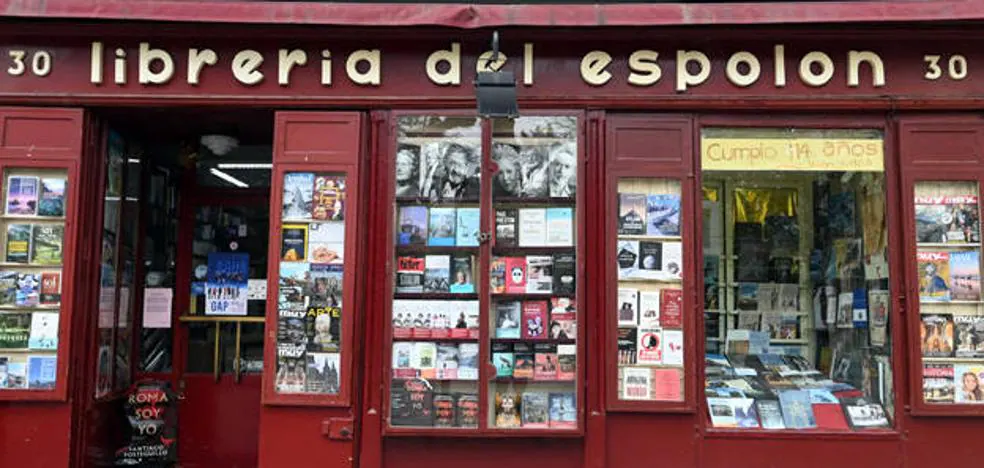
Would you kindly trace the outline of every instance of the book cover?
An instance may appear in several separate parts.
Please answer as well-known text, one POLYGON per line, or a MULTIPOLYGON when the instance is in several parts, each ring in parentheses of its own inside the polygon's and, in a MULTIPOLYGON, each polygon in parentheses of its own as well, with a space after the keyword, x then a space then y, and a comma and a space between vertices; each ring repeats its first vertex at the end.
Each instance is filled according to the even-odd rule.
POLYGON ((638 246, 638 268, 633 275, 634 277, 660 279, 666 277, 663 273, 662 264, 662 242, 639 241, 638 246))
POLYGON ((682 329, 683 325, 683 289, 661 289, 659 321, 662 328, 682 329))
POLYGON ((0 349, 27 349, 29 340, 31 325, 31 313, 11 313, 9 314, 0 314, 0 349))
POLYGON ((344 263, 344 252, 345 230, 344 223, 340 222, 320 222, 318 223, 310 223, 308 231, 308 247, 307 258, 309 262, 323 264, 340 264, 344 263))
POLYGON ((873 289, 868 291, 868 301, 870 325, 869 334, 869 341, 872 346, 883 346, 887 345, 888 339, 888 325, 890 305, 890 292, 887 290, 877 290, 873 289))
POLYGON ((31 249, 31 244, 32 226, 29 224, 22 224, 15 223, 7 225, 6 256, 6 261, 12 263, 28 263, 31 249))
POLYGON ((977 249, 968 251, 958 251, 950 252, 950 265, 951 299, 965 301, 977 301, 981 299, 980 288, 980 253, 977 249))
POLYGON ((285 262, 302 262, 306 260, 308 236, 308 225, 304 224, 286 224, 282 226, 281 255, 281 260, 285 262))
POLYGON ((626 240, 619 240, 617 245, 616 258, 619 270, 618 279, 633 277, 639 268, 640 250, 640 246, 638 241, 626 240))
POLYGON ((682 330, 671 330, 665 329, 662 331, 663 349, 662 364, 669 366, 682 366, 684 358, 684 346, 683 342, 684 338, 682 330))
POLYGON ((62 178, 40 178, 41 190, 38 206, 38 216, 63 217, 65 214, 65 204, 66 180, 62 178))
POLYGON ((520 247, 537 247, 547 245, 547 210, 544 208, 519 208, 518 225, 519 241, 518 243, 520 247))
MULTIPOLYGON (((0 271, 0 305, 9 306, 15 305, 16 299, 18 272, 13 271, 0 271)), ((59 279, 61 274, 54 273, 59 275, 59 279)))
POLYGON ((637 347, 638 353, 636 363, 641 364, 663 364, 663 343, 662 330, 657 328, 643 328, 639 327, 637 335, 637 347))
POLYGON ((314 193, 314 184, 315 174, 307 172, 294 172, 285 174, 284 179, 282 207, 282 219, 286 220, 291 219, 305 220, 312 218, 312 204, 314 193))
POLYGON ((457 208, 457 212, 456 241, 455 245, 460 246, 479 246, 479 241, 478 236, 480 232, 480 212, 479 208, 457 208))
POLYGON ((17 281, 17 287, 15 301, 15 306, 32 307, 39 305, 40 295, 40 278, 38 274, 30 273, 19 273, 17 281))
POLYGON ((576 258, 574 253, 559 253, 553 255, 553 290, 554 294, 563 295, 574 295, 576 291, 576 258))
POLYGON ((525 257, 508 257, 505 259, 506 265, 506 283, 505 292, 509 294, 525 294, 527 290, 527 261, 525 257))
POLYGON ((502 294, 506 292, 508 271, 507 273, 507 259, 503 257, 493 257, 490 262, 489 272, 490 290, 490 294, 502 294))
POLYGON ((513 377, 514 355, 512 351, 512 345, 508 343, 494 342, 492 344, 492 362, 496 369, 496 377, 513 377))
POLYGON ((31 245, 31 262, 43 265, 58 265, 62 263, 63 255, 63 248, 64 226, 51 224, 34 224, 33 229, 31 245))
POLYGON ((852 311, 852 326, 855 328, 866 328, 868 324, 868 318, 867 314, 868 310, 867 297, 868 297, 866 288, 855 288, 853 292, 852 311))
POLYGON ((434 395, 433 386, 425 379, 414 378, 410 379, 394 379, 391 384, 390 399, 390 424, 394 426, 416 426, 429 427, 433 425, 433 407, 432 403, 434 395))
POLYGON ((425 258, 421 256, 402 256, 397 258, 396 282, 395 287, 397 293, 419 293, 424 291, 425 258))
POLYGON ((27 365, 28 379, 28 389, 44 389, 49 390, 55 388, 57 371, 57 365, 56 356, 29 356, 27 365))
POLYGON ((653 236, 680 236, 680 196, 676 194, 649 194, 647 197, 647 216, 646 234, 653 236))
POLYGON ((522 428, 548 428, 548 413, 549 405, 547 392, 539 392, 527 391, 522 394, 521 412, 522 416, 522 428))
POLYGON ((955 373, 953 364, 945 363, 924 363, 922 377, 922 390, 924 403, 954 403, 956 390, 956 381, 954 378, 955 373))
POLYGON ((737 428, 759 428, 759 420, 754 398, 731 398, 728 403, 731 406, 737 428))
POLYGON ((573 344, 561 344, 557 346, 557 371, 556 380, 572 381, 576 378, 577 368, 577 347, 573 344))
POLYGON ((647 197, 645 194, 629 193, 619 193, 619 208, 618 231, 618 235, 646 235, 646 230, 647 197))
POLYGON ((460 294, 476 293, 473 277, 473 259, 470 255, 453 256, 451 263, 451 283, 449 289, 451 293, 460 294))
POLYGON ((429 216, 430 215, 427 246, 454 246, 456 241, 456 209, 447 207, 435 207, 430 209, 429 216))
POLYGON ((546 209, 546 240, 545 245, 550 246, 574 246, 574 226, 573 209, 568 207, 552 207, 546 209))
POLYGON ((526 293, 531 294, 549 294, 553 292, 553 257, 548 255, 546 256, 535 256, 531 255, 526 257, 527 267, 527 272, 526 293))
POLYGON ((618 327, 617 333, 618 365, 636 364, 637 348, 637 336, 638 330, 634 327, 630 328, 618 327))
POLYGON ((774 400, 758 399, 756 403, 762 429, 785 429, 785 427, 779 401, 774 400))
POLYGON ((917 242, 922 243, 976 243, 980 242, 978 211, 978 197, 974 195, 963 195, 961 196, 939 196, 915 197, 915 211, 917 242))
POLYGON ((37 177, 25 176, 9 176, 7 182, 6 215, 29 216, 37 215, 39 193, 38 188, 39 181, 37 177))
POLYGON ((950 275, 949 252, 941 251, 918 251, 917 256, 917 266, 919 277, 919 292, 921 301, 949 301, 951 292, 950 283, 950 275))
POLYGON ((344 176, 336 175, 319 175, 314 178, 312 209, 312 218, 318 220, 326 220, 339 221, 344 220, 345 203, 346 195, 346 180, 344 176))
POLYGON ((682 249, 682 242, 662 242, 662 259, 661 270, 663 276, 672 279, 681 279, 683 274, 682 249))
POLYGON ((398 220, 397 245, 426 245, 428 237, 428 229, 429 223, 428 210, 426 206, 403 206, 399 208, 398 220))
POLYGON ((36 350, 53 350, 57 349, 58 343, 58 336, 59 314, 56 312, 36 312, 32 314, 28 348, 36 350))
POLYGON ((984 404, 984 376, 984 364, 977 363, 975 364, 954 364, 955 398, 955 403, 960 404, 984 404))
POLYGON ((882 405, 872 402, 862 397, 849 397, 841 399, 843 409, 851 428, 856 430, 874 428, 890 428, 890 423, 882 405))
POLYGON ((412 369, 410 361, 410 357, 412 353, 413 343, 409 342, 394 342, 392 345, 392 354, 391 358, 394 377, 401 375, 400 370, 412 369))
POLYGON ((477 380, 479 375, 478 365, 479 353, 479 348, 477 343, 461 343, 458 345, 459 351, 459 357, 458 380, 477 380))
POLYGON ((531 301, 522 302, 523 313, 522 332, 522 338, 527 339, 542 339, 546 338, 547 315, 547 301, 531 301))
POLYGON ((549 427, 554 428, 575 428, 577 425, 577 408, 574 394, 569 392, 556 393, 552 391, 549 395, 549 403, 550 407, 549 416, 549 427))
POLYGON ((450 256, 446 255, 425 255, 425 265, 423 291, 426 293, 445 293, 450 291, 450 256))
POLYGON ((779 289, 777 284, 759 284, 756 293, 756 310, 760 312, 769 312, 777 310, 778 300, 778 291, 779 289))
POLYGON ((836 320, 835 322, 836 328, 853 328, 854 324, 853 320, 854 300, 854 294, 851 292, 843 292, 837 295, 837 305, 836 320))
POLYGON ((620 369, 622 376, 622 381, 621 385, 622 389, 621 399, 628 400, 652 400, 651 389, 652 385, 651 380, 651 372, 649 368, 625 367, 620 369))
POLYGON ((710 416, 712 426, 716 428, 734 428, 738 427, 737 420, 735 416, 734 408, 731 402, 731 398, 712 397, 708 396, 707 401, 708 409, 710 416))
POLYGON ((0 389, 25 389, 28 387, 27 378, 27 361, 25 357, 19 356, 0 356, 0 370, 4 370, 5 374, 0 374, 0 389))
POLYGON ((497 391, 495 395, 495 427, 500 428, 517 428, 521 426, 520 411, 521 403, 517 394, 511 391, 501 392, 497 391))
POLYGON ((514 247, 518 245, 518 209, 495 209, 496 231, 495 245, 503 247, 514 247))
POLYGON ((639 296, 639 322, 641 326, 650 327, 660 327, 660 290, 654 290, 650 291, 640 291, 639 296))
POLYGON ((840 430, 848 430, 849 428, 839 401, 829 390, 821 389, 808 389, 809 394, 817 428, 823 429, 840 430))
POLYGON ((533 379, 535 371, 535 362, 534 351, 530 343, 525 343, 519 342, 513 344, 514 361, 513 376, 516 379, 533 379))
POLYGON ((457 344, 453 343, 438 343, 436 353, 436 378, 440 380, 454 380, 458 378, 459 356, 459 350, 457 344))
POLYGON ((460 394, 457 398, 456 404, 457 408, 457 415, 458 419, 457 423, 457 427, 472 428, 478 427, 479 417, 479 397, 475 394, 460 394))
MULTIPOLYGON (((521 334, 520 327, 522 304, 520 301, 504 301, 496 303, 496 338, 520 338, 521 334)), ((525 327, 522 334, 526 334, 525 327)))
POLYGON ((639 292, 637 289, 623 288, 618 288, 618 303, 617 322, 619 326, 634 326, 639 323, 638 316, 638 300, 639 292))
POLYGON ((955 357, 978 358, 984 358, 984 316, 954 315, 955 333, 955 357))
POLYGON ((536 343, 534 346, 534 380, 557 380, 558 368, 558 364, 557 345, 549 343, 536 343))
POLYGON ((575 300, 564 297, 553 297, 550 301, 550 319, 549 338, 560 340, 571 340, 576 339, 577 335, 576 316, 576 304, 575 300))
POLYGON ((436 378, 436 361, 437 347, 435 342, 415 342, 411 352, 411 367, 419 372, 419 376, 426 379, 432 379, 436 378))
POLYGON ((778 294, 776 306, 776 310, 787 312, 798 311, 799 309, 799 284, 778 284, 778 294))
POLYGON ((808 390, 783 390, 778 392, 782 410, 784 426, 788 429, 808 429, 816 427, 816 422, 814 417, 810 395, 808 390))
POLYGON ((922 355, 926 357, 952 357, 954 354, 954 336, 955 328, 953 316, 948 314, 925 314, 921 316, 921 330, 920 334, 922 355))

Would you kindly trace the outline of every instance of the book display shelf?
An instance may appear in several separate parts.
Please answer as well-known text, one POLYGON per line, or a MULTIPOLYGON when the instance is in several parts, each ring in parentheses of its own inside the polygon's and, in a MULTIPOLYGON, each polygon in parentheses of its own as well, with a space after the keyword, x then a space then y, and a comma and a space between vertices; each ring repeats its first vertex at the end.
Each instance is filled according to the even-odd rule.
POLYGON ((577 183, 581 166, 578 119, 572 116, 530 117, 485 121, 471 117, 407 116, 398 118, 393 156, 393 225, 394 265, 389 337, 387 433, 468 435, 579 434, 582 428, 580 398, 583 371, 580 364, 578 230, 579 209, 577 183))

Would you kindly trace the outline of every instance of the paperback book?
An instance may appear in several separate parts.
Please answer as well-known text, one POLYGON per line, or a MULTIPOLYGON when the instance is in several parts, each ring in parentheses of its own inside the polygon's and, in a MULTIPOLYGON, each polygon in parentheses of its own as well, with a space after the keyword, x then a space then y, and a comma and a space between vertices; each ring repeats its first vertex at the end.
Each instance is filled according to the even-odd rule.
POLYGON ((639 322, 641 326, 648 327, 660 327, 660 290, 644 291, 639 292, 639 322))
POLYGON ((425 265, 423 291, 427 293, 446 293, 450 291, 450 256, 446 255, 425 255, 425 265))
POLYGON ((16 299, 18 272, 13 271, 0 271, 0 305, 9 306, 15 305, 16 299))
POLYGON ((458 379, 463 380, 477 380, 479 375, 478 367, 479 351, 479 347, 477 343, 459 343, 459 360, 458 379))
POLYGON ((678 329, 682 329, 683 325, 683 290, 679 289, 661 289, 659 323, 663 328, 678 329))
POLYGON ((638 329, 634 327, 618 327, 617 332, 618 365, 624 365, 635 364, 637 357, 637 341, 638 329))
POLYGON ((456 246, 479 246, 480 220, 480 212, 479 208, 457 208, 457 225, 455 230, 456 236, 456 246))
POLYGON ((508 257, 505 259, 506 271, 506 283, 505 292, 509 294, 525 294, 527 291, 527 261, 525 257, 508 257))
POLYGON ((638 312, 638 300, 639 292, 637 289, 623 288, 618 288, 618 303, 617 322, 619 326, 634 326, 639 323, 638 312))
POLYGON ((454 396, 449 394, 435 394, 432 400, 434 420, 433 421, 433 427, 453 427, 456 421, 455 410, 456 408, 454 396))
POLYGON ((397 236, 397 241, 398 245, 426 245, 428 237, 428 209, 424 206, 404 206, 399 208, 399 230, 397 236))
POLYGON ((664 353, 663 348, 663 333, 661 329, 655 328, 645 328, 639 327, 637 335, 638 340, 637 345, 637 353, 636 364, 663 364, 664 353))
POLYGON ((682 276, 683 265, 682 258, 682 242, 664 242, 662 245, 662 258, 661 269, 663 276, 672 279, 680 279, 682 276))
POLYGON ((521 426, 520 410, 521 404, 518 394, 511 390, 507 391, 497 391, 495 395, 495 427, 500 428, 517 428, 521 426))
POLYGON ((559 253, 553 255, 553 293, 560 295, 568 295, 573 296, 576 291, 576 258, 574 253, 559 253))
POLYGON ((28 379, 28 388, 33 389, 50 390, 55 388, 57 369, 57 363, 56 356, 29 356, 27 365, 28 379))
POLYGON ((527 339, 542 339, 546 338, 547 315, 547 301, 524 301, 522 304, 523 313, 522 334, 522 338, 527 339))
POLYGON ((535 256, 531 255, 526 257, 527 265, 527 274, 526 293, 531 294, 549 294, 553 292, 553 256, 535 256))
POLYGON ((63 258, 63 248, 64 226, 52 224, 34 224, 31 244, 32 248, 31 262, 43 265, 61 265, 63 258))
POLYGON ((662 248, 663 244, 660 242, 640 241, 638 244, 638 268, 632 276, 643 278, 659 279, 664 277, 662 261, 662 248))
POLYGON ((31 319, 31 326, 28 344, 28 347, 33 350, 53 350, 57 349, 58 343, 58 337, 59 315, 57 312, 33 312, 31 319))
POLYGON ((571 246, 574 244, 573 209, 568 207, 554 207, 546 209, 546 240, 545 245, 550 246, 571 246))
POLYGON ((10 313, 8 314, 0 314, 0 349, 24 349, 28 347, 31 325, 31 313, 10 313))
POLYGON ((390 393, 390 424, 394 426, 414 426, 429 427, 433 425, 433 405, 434 391, 432 386, 426 379, 416 378, 392 380, 390 393))
POLYGON ((634 276, 639 267, 640 253, 640 244, 638 241, 626 240, 620 240, 617 245, 616 258, 619 270, 619 279, 628 278, 634 276))
POLYGON ((577 424, 577 411, 575 398, 574 394, 569 392, 556 393, 549 393, 550 412, 549 417, 549 427, 554 428, 561 428, 568 429, 575 428, 577 424))
POLYGON ((809 390, 783 390, 778 392, 782 410, 784 426, 788 429, 810 429, 816 427, 816 420, 814 415, 809 390))
POLYGON ((435 207, 430 209, 429 218, 428 240, 427 245, 432 246, 454 246, 456 242, 456 209, 445 207, 435 207))
POLYGON ((576 358, 577 348, 575 344, 562 344, 556 345, 557 351, 557 371, 556 380, 571 381, 576 378, 577 366, 576 358))
POLYGON ((397 258, 396 284, 395 287, 397 293, 418 293, 423 292, 424 288, 425 260, 424 256, 402 256, 397 258))
POLYGON ((478 395, 472 394, 459 394, 456 402, 457 410, 457 426, 465 428, 473 428, 478 426, 479 418, 479 399, 478 395))
POLYGON ((514 359, 513 348, 510 343, 492 342, 492 362, 496 369, 496 377, 512 377, 513 375, 514 359))
POLYGON ((495 245, 503 247, 514 247, 518 245, 518 213, 517 209, 495 209, 496 231, 495 245))
POLYGON ((557 380, 558 372, 558 364, 557 345, 550 343, 536 343, 534 346, 534 380, 557 380))
POLYGON ((21 224, 15 223, 7 225, 6 254, 6 262, 13 263, 28 263, 31 249, 32 226, 29 224, 21 224))
POLYGON ((619 208, 618 235, 645 235, 647 230, 646 222, 647 204, 647 196, 644 194, 632 193, 619 193, 619 208))
POLYGON ((840 399, 843 409, 851 428, 857 430, 861 429, 880 428, 889 428, 890 424, 888 417, 882 405, 870 401, 862 397, 847 397, 840 399))
POLYGON ((513 378, 517 379, 533 379, 535 374, 535 358, 532 344, 528 343, 519 342, 513 344, 514 358, 513 378))
POLYGON ((518 222, 518 232, 519 236, 518 243, 520 247, 537 247, 547 245, 547 209, 543 208, 523 208, 519 210, 518 222))
POLYGON ((522 402, 521 406, 522 418, 522 428, 545 428, 549 427, 549 408, 548 393, 544 392, 535 392, 527 391, 522 394, 522 402))
POLYGON ((576 304, 574 299, 563 297, 553 297, 550 301, 550 321, 549 338, 560 340, 570 340, 575 339, 577 335, 576 326, 576 304))
POLYGON ((33 273, 18 273, 17 286, 15 301, 15 306, 26 307, 33 307, 38 305, 40 300, 40 275, 33 273))
POLYGON ((467 294, 475 292, 475 287, 473 277, 472 257, 467 255, 462 256, 456 256, 452 257, 451 268, 451 277, 450 292, 456 294, 467 294))
POLYGON ((680 196, 676 194, 650 194, 647 198, 647 235, 656 236, 680 236, 680 196))
POLYGON ((521 334, 520 329, 520 323, 522 311, 522 303, 519 301, 502 301, 495 304, 496 316, 496 323, 495 338, 520 338, 521 334))
POLYGON ((652 383, 651 380, 651 371, 649 368, 629 367, 625 367, 620 369, 622 376, 622 383, 621 381, 622 392, 621 399, 628 400, 650 400, 652 383))

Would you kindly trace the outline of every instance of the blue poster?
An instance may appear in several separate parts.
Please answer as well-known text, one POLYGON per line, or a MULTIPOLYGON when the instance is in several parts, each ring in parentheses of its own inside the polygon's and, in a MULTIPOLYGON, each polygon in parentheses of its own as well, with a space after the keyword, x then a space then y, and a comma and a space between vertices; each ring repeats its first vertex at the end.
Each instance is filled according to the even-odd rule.
POLYGON ((249 264, 249 255, 244 253, 209 253, 208 258, 208 269, 205 288, 206 302, 205 315, 247 315, 249 264))

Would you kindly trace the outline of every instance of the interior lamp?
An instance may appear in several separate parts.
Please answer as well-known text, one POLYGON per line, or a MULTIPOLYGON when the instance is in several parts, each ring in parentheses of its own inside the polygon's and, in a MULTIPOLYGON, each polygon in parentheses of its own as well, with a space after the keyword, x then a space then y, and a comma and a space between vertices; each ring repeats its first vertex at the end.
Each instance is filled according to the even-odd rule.
POLYGON ((212 134, 210 135, 203 135, 200 140, 201 144, 209 149, 213 153, 219 156, 222 156, 227 154, 239 146, 239 142, 237 139, 231 136, 225 135, 212 134))

